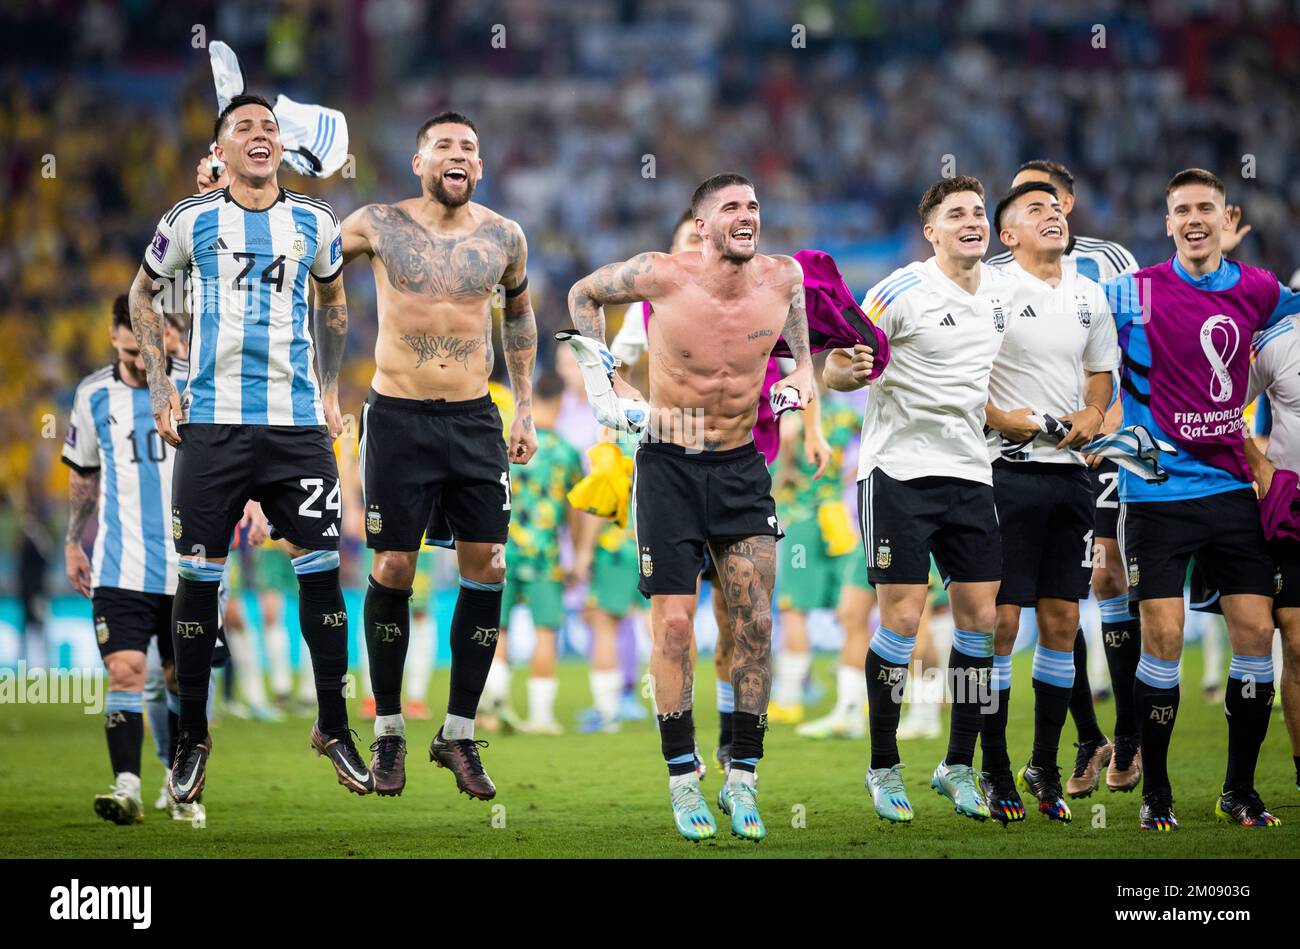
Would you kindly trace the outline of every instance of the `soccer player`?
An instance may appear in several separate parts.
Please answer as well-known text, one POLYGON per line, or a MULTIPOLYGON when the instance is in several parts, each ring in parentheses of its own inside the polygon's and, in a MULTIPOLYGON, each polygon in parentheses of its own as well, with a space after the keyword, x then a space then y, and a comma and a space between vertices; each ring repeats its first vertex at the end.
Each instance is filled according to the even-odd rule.
MULTIPOLYGON (((650 428, 636 455, 634 496, 641 592, 649 599, 654 646, 651 663, 662 749, 667 765, 675 826, 687 840, 715 837, 717 827, 700 790, 694 755, 692 640, 697 581, 705 548, 712 549, 735 640, 731 674, 735 697, 731 767, 717 802, 730 819, 733 835, 759 841, 767 834, 757 808, 756 779, 771 684, 771 604, 779 529, 767 466, 752 437, 767 362, 778 337, 783 337, 797 361, 795 372, 778 382, 776 388, 793 388, 805 403, 814 397, 801 267, 791 258, 757 254, 761 212, 752 184, 737 173, 712 176, 697 188, 691 203, 696 231, 704 239, 699 252, 648 253, 603 268, 575 283, 568 296, 573 323, 584 335, 605 343, 602 305, 643 300, 651 304, 650 428)), ((641 398, 634 388, 615 373, 615 392, 622 398, 641 398)))
POLYGON ((430 759, 452 771, 459 790, 482 801, 495 797, 495 788, 481 762, 473 724, 499 635, 505 567, 503 554, 512 510, 509 464, 526 464, 537 449, 532 402, 532 375, 536 352, 536 326, 527 288, 527 244, 519 225, 470 199, 484 171, 475 124, 459 112, 442 112, 420 125, 411 167, 421 186, 420 195, 391 205, 366 205, 343 221, 343 260, 369 256, 375 277, 379 321, 375 374, 362 418, 361 447, 367 545, 376 552, 365 600, 366 639, 376 702, 374 769, 379 794, 398 794, 405 785, 405 743, 400 691, 410 628, 410 596, 421 542, 435 505, 448 526, 457 556, 461 583, 451 627, 451 684, 446 718, 430 746, 430 759), (488 392, 492 345, 483 320, 490 302, 496 297, 504 310, 502 340, 516 408, 507 445, 503 439, 501 417, 488 392))
POLYGON ((1085 460, 1076 450, 1100 431, 1119 358, 1114 323, 1101 286, 1061 262, 1070 237, 1055 185, 1032 179, 1012 188, 997 206, 993 224, 1015 258, 1003 271, 1024 283, 1023 307, 1011 312, 1003 346, 993 364, 986 410, 995 497, 1002 540, 1002 581, 998 594, 994 665, 998 702, 983 723, 982 742, 992 815, 1003 823, 1023 819, 1024 807, 1015 786, 1036 797, 1039 811, 1051 820, 1070 822, 1071 810, 1065 801, 1057 759, 1060 734, 1068 712, 1075 676, 1074 645, 1079 629, 1079 600, 1087 597, 1091 573, 1095 502, 1085 460), (1031 761, 1012 778, 1006 744, 1006 728, 1011 686, 1011 654, 1020 630, 1021 609, 1036 607, 1038 638, 1033 660, 1034 734, 1031 761), (1042 438, 1041 419, 1049 415, 1069 431, 1042 438))
MULTIPOLYGON (((114 300, 110 338, 117 357, 112 364, 88 375, 77 388, 62 457, 69 469, 70 512, 65 542, 66 571, 73 589, 92 600, 96 638, 109 678, 104 726, 115 783, 109 792, 95 796, 94 809, 102 818, 124 825, 144 821, 140 779, 143 738, 143 695, 148 644, 156 636, 167 690, 174 693, 176 684, 170 628, 172 601, 176 588, 176 553, 167 542, 164 526, 171 503, 172 469, 176 456, 154 429, 144 361, 132 332, 126 294, 114 300), (81 545, 85 527, 98 515, 92 564, 81 545)), ((183 390, 189 373, 187 362, 167 356, 163 368, 172 384, 183 390)), ((188 804, 181 820, 199 816, 201 805, 188 804)), ((179 338, 170 325, 166 333, 168 351, 174 349, 179 338)))
POLYGON ((509 541, 506 547, 506 580, 497 648, 501 660, 506 659, 506 633, 512 608, 518 603, 528 606, 536 633, 528 686, 528 716, 519 729, 525 733, 555 735, 564 731, 553 715, 558 683, 555 674, 558 630, 564 625, 565 574, 561 565, 560 530, 567 522, 571 542, 577 531, 579 512, 567 503, 567 493, 584 477, 580 452, 554 431, 564 391, 564 382, 555 372, 544 372, 533 387, 533 415, 538 446, 533 463, 517 472, 512 482, 512 510, 509 541))
MULTIPOLYGON (((981 263, 990 235, 982 185, 976 178, 961 176, 935 182, 917 207, 934 257, 899 268, 869 291, 862 306, 889 338, 893 356, 868 398, 860 450, 859 508, 870 579, 879 598, 880 626, 873 634, 866 663, 871 759, 866 781, 878 817, 891 822, 910 822, 913 811, 902 780, 897 734, 904 684, 928 590, 931 552, 951 581, 949 595, 955 630, 948 666, 954 693, 947 755, 935 769, 930 785, 953 803, 957 813, 983 822, 991 815, 979 775, 971 765, 982 716, 991 703, 995 612, 1002 558, 984 428, 989 374, 1021 295, 1019 281, 981 263)), ((826 385, 841 392, 863 387, 871 369, 870 355, 842 349, 831 352, 825 368, 826 385)))
MULTIPOLYGON (((1246 405, 1252 404, 1261 393, 1267 394, 1272 418, 1265 459, 1255 439, 1247 438, 1245 448, 1262 497, 1267 494, 1276 468, 1300 473, 1300 320, 1290 317, 1254 338, 1246 405)), ((1281 700, 1296 770, 1296 785, 1300 790, 1300 542, 1285 537, 1269 541, 1269 550, 1276 568, 1278 585, 1273 598, 1274 619, 1282 637, 1281 700)))
POLYGON ((330 440, 343 430, 337 387, 348 329, 338 222, 327 204, 280 188, 277 175, 283 151, 272 107, 258 96, 238 95, 221 111, 214 125, 215 156, 226 167, 227 186, 179 201, 160 221, 131 291, 131 318, 146 366, 156 427, 164 442, 178 448, 170 529, 181 561, 172 620, 181 707, 178 746, 169 784, 174 800, 188 804, 202 791, 212 744, 206 714, 208 674, 218 622, 218 589, 232 532, 248 499, 259 498, 277 533, 292 543, 303 634, 312 655, 319 709, 310 744, 330 761, 341 785, 360 795, 374 790, 374 780, 352 742, 343 692, 347 666, 347 616, 339 581, 339 482, 330 440), (179 280, 186 271, 190 279, 193 374, 183 402, 166 372, 161 317, 152 306, 155 282, 179 280), (308 278, 315 293, 314 332, 308 332, 308 278))
POLYGON ((777 598, 783 641, 776 658, 772 701, 769 707, 769 722, 798 724, 803 718, 803 689, 813 660, 807 627, 807 616, 812 610, 836 608, 847 561, 860 544, 849 511, 843 501, 845 486, 843 467, 845 449, 854 441, 861 426, 861 416, 840 397, 813 402, 821 407, 821 434, 831 451, 811 464, 798 436, 804 430, 816 432, 814 427, 804 425, 818 409, 813 407, 801 417, 789 413, 781 420, 782 440, 774 477, 779 520, 788 525, 787 543, 782 545, 777 574, 777 598))
POLYGON ((1225 706, 1229 733, 1227 773, 1217 807, 1219 816, 1253 828, 1277 824, 1253 788, 1256 761, 1267 727, 1273 692, 1272 662, 1274 567, 1266 549, 1252 477, 1243 448, 1243 411, 1248 384, 1250 338, 1300 310, 1300 296, 1282 287, 1274 274, 1224 258, 1220 241, 1226 218, 1224 184, 1208 170, 1189 168, 1173 176, 1166 189, 1166 228, 1177 249, 1173 259, 1107 284, 1124 358, 1120 385, 1124 425, 1143 424, 1154 437, 1175 444, 1179 451, 1164 462, 1170 477, 1164 484, 1149 484, 1125 470, 1120 473, 1121 535, 1131 597, 1139 601, 1143 645, 1134 687, 1144 769, 1140 828, 1171 831, 1178 827, 1166 762, 1179 702, 1179 661, 1183 640, 1183 588, 1192 557, 1210 584, 1219 590, 1232 653, 1225 706))
MULTIPOLYGON (((1132 686, 1140 651, 1139 621, 1129 613, 1127 580, 1117 538, 1119 502, 1117 493, 1119 470, 1113 461, 1100 460, 1090 467, 1095 507, 1093 546, 1092 587, 1101 615, 1101 639, 1115 699, 1115 743, 1108 741, 1097 723, 1089 675, 1087 638, 1077 635, 1074 646, 1075 683, 1069 705, 1078 733, 1076 763, 1065 787, 1069 797, 1085 797, 1097 789, 1103 767, 1111 791, 1129 791, 1136 787, 1141 778, 1141 758, 1136 721, 1133 714, 1132 686)), ((1137 261, 1127 249, 1115 242, 1070 234, 1060 264, 1100 284, 1137 270, 1137 261)), ((1067 218, 1076 206, 1075 176, 1062 163, 1038 158, 1022 164, 1010 185, 1013 189, 1029 182, 1047 182, 1057 189, 1062 216, 1067 218)), ((1113 432, 1120 424, 1121 408, 1116 398, 1108 408, 1102 432, 1113 432)), ((989 259, 993 266, 1006 266, 1014 260, 1011 249, 989 259)))

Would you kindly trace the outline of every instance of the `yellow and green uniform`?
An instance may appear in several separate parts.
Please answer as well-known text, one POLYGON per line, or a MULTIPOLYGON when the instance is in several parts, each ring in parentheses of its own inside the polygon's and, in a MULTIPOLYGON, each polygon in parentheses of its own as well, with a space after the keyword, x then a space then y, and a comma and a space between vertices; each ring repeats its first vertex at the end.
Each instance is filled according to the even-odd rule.
MULTIPOLYGON (((591 576, 585 604, 619 618, 623 617, 636 605, 639 595, 637 587, 638 567, 636 540, 631 520, 626 527, 620 527, 615 520, 609 520, 598 535, 592 561, 591 576)), ((616 437, 612 439, 626 457, 630 458, 634 456, 639 436, 628 433, 614 433, 616 437)))
POLYGON ((848 509, 844 503, 845 485, 843 466, 845 452, 860 430, 863 418, 848 404, 827 399, 822 404, 822 429, 831 450, 831 458, 821 479, 813 480, 816 468, 805 460, 801 447, 791 456, 783 453, 775 466, 773 495, 786 536, 778 548, 778 609, 804 612, 836 606, 847 563, 852 560, 853 551, 862 547, 848 509))
POLYGON ((283 545, 267 540, 253 550, 252 579, 252 587, 259 592, 273 591, 292 596, 298 595, 298 581, 292 563, 292 556, 283 545))
POLYGON ((554 629, 563 624, 563 572, 560 562, 559 534, 568 508, 566 494, 584 475, 579 451, 553 431, 538 429, 538 450, 527 465, 515 468, 511 475, 511 515, 506 554, 506 584, 502 607, 502 627, 507 626, 510 610, 518 603, 527 604, 536 627, 554 629))

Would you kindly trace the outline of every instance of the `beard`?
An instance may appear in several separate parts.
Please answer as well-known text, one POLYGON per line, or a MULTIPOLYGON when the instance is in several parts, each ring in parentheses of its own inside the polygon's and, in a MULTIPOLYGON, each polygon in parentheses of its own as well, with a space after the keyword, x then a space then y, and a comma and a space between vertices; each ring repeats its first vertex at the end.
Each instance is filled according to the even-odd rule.
POLYGON ((119 361, 119 372, 138 386, 138 387, 147 385, 147 374, 137 370, 133 363, 119 361))
POLYGON ((726 261, 732 261, 741 263, 751 260, 757 253, 757 240, 755 240, 753 249, 746 251, 734 251, 729 248, 729 235, 724 233, 713 239, 712 243, 722 259, 726 261))
POLYGON ((465 189, 463 195, 454 195, 448 192, 444 186, 443 179, 440 174, 432 182, 428 190, 437 202, 447 207, 459 207, 469 202, 474 192, 476 183, 473 179, 467 177, 465 189))

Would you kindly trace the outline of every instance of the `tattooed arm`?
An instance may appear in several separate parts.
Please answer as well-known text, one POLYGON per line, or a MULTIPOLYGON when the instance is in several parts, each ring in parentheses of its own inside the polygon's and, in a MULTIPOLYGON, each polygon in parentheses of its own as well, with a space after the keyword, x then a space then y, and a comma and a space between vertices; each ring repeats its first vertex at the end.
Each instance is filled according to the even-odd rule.
POLYGON ((129 293, 129 302, 132 326, 146 369, 146 375, 151 397, 153 418, 160 436, 173 447, 179 446, 181 440, 174 427, 181 416, 180 398, 177 390, 167 373, 167 359, 164 341, 164 316, 154 306, 152 280, 142 267, 138 272, 129 293))
MULTIPOLYGON (((638 255, 624 262, 610 264, 600 268, 574 284, 568 295, 569 312, 574 326, 584 335, 605 344, 606 332, 602 306, 606 305, 631 303, 643 300, 650 301, 656 294, 660 277, 656 266, 659 262, 669 260, 668 254, 650 252, 638 255)), ((614 392, 621 397, 641 400, 643 396, 616 372, 613 376, 614 392)))
POLYGON ((793 258, 785 257, 780 259, 788 263, 790 270, 790 298, 788 314, 781 334, 789 347, 796 364, 795 371, 774 385, 773 390, 785 386, 792 386, 800 393, 802 404, 807 405, 816 399, 817 391, 813 376, 802 267, 793 258))
POLYGON ((72 469, 69 473, 69 515, 67 531, 65 537, 65 561, 67 577, 75 590, 88 598, 92 596, 92 574, 91 567, 81 542, 86 526, 97 515, 100 474, 98 469, 82 471, 72 469))
POLYGON ((509 221, 509 232, 515 241, 508 265, 502 277, 505 298, 502 325, 503 353, 515 400, 515 416, 511 428, 508 450, 509 461, 518 464, 526 464, 537 450, 537 439, 532 416, 532 382, 537 350, 537 335, 536 322, 527 288, 527 244, 524 234, 517 224, 509 221))
POLYGON ((313 339, 317 350, 323 409, 331 437, 336 439, 342 432, 342 417, 338 399, 338 380, 346 348, 348 321, 345 291, 342 277, 338 275, 327 283, 313 278, 315 298, 313 339))
POLYGON ((374 247, 372 241, 373 236, 371 211, 374 205, 368 205, 359 209, 344 219, 340 226, 342 237, 342 258, 345 265, 360 256, 374 256, 374 247))

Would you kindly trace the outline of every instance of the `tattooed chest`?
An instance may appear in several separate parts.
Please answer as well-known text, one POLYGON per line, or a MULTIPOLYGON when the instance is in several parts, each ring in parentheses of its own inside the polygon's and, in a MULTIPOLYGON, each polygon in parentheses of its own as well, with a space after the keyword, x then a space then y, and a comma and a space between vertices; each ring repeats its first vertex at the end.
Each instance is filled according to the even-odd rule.
POLYGON ((466 235, 446 236, 433 233, 416 223, 410 216, 395 208, 385 208, 375 212, 376 251, 385 268, 389 284, 398 292, 422 295, 434 299, 459 300, 489 297, 499 283, 511 258, 513 238, 509 231, 500 223, 489 223, 466 235))

